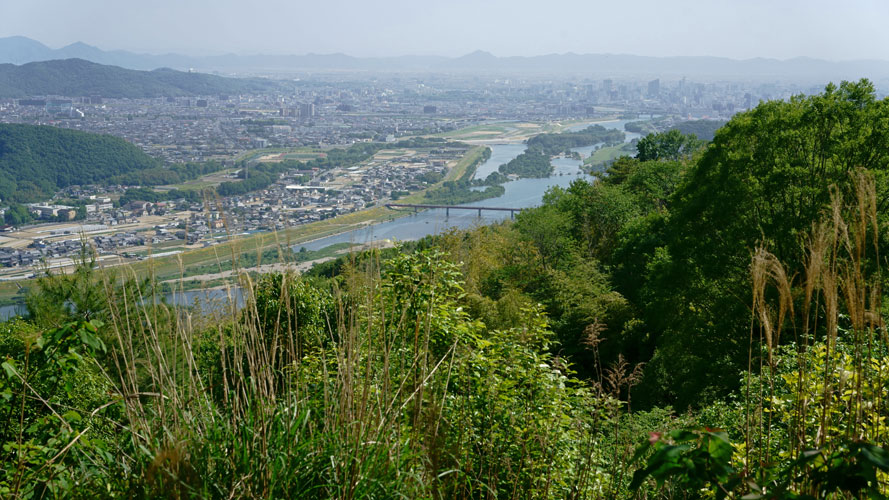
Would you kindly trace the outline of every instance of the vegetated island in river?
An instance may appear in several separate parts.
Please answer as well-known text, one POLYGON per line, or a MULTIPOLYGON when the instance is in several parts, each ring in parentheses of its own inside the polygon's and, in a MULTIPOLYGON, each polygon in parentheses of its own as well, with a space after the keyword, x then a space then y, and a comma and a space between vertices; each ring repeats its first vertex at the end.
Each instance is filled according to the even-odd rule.
POLYGON ((563 153, 569 154, 572 148, 589 146, 603 142, 607 145, 620 144, 625 141, 626 136, 623 131, 616 129, 608 129, 600 125, 592 125, 584 129, 576 132, 550 133, 539 134, 527 140, 528 151, 537 151, 548 156, 556 156, 563 153))
POLYGON ((520 178, 542 178, 549 177, 552 173, 554 169, 549 156, 536 150, 528 150, 507 163, 502 165, 498 168, 498 172, 505 175, 516 175, 520 178))
POLYGON ((587 146, 602 143, 607 145, 622 144, 625 139, 625 133, 619 130, 606 128, 600 125, 592 125, 582 130, 575 132, 551 133, 538 134, 527 141, 528 149, 510 161, 499 166, 498 171, 490 173, 485 179, 471 179, 478 166, 489 159, 491 154, 490 148, 456 181, 447 182, 438 188, 427 192, 425 196, 427 202, 431 204, 447 204, 452 205, 469 203, 502 196, 506 189, 501 185, 510 180, 509 176, 516 176, 520 178, 545 178, 550 176, 554 170, 550 157, 562 154, 572 154, 571 148, 587 146), (484 190, 475 190, 471 188, 486 186, 484 190))

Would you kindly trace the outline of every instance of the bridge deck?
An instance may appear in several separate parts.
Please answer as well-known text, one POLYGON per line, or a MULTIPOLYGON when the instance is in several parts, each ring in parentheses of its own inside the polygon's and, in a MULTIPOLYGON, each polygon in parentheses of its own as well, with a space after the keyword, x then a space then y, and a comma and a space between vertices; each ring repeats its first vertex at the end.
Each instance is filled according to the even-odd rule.
POLYGON ((403 204, 391 203, 384 205, 389 208, 403 208, 426 209, 453 209, 476 210, 505 211, 515 212, 523 210, 520 208, 496 207, 474 206, 442 205, 410 204, 403 204))

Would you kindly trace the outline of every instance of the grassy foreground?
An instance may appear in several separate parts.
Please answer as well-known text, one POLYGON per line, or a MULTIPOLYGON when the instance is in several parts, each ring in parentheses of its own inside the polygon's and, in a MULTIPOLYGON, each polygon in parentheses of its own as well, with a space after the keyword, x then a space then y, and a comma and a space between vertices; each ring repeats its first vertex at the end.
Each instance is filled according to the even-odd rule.
MULTIPOLYGON (((764 340, 780 334, 767 322, 760 328, 762 354, 750 354, 750 364, 768 362, 759 378, 747 372, 747 390, 698 414, 674 417, 670 408, 630 412, 629 395, 641 373, 621 359, 590 380, 575 379, 571 362, 552 352, 560 349, 543 308, 513 294, 488 305, 471 278, 475 268, 501 265, 516 245, 495 245, 516 236, 510 225, 442 236, 433 243, 385 255, 377 250, 350 257, 329 280, 283 273, 241 278, 248 293, 246 307, 209 317, 154 301, 152 291, 134 281, 120 285, 87 262, 73 274, 41 279, 31 320, 0 324, 0 413, 9 417, 0 429, 0 495, 6 498, 330 498, 347 500, 386 498, 582 499, 605 498, 841 499, 885 497, 889 455, 878 443, 884 441, 885 346, 876 338, 841 336, 811 345, 811 354, 783 350, 764 340), (789 439, 783 432, 802 438, 795 448, 818 439, 819 445, 783 471, 765 473, 789 439), (822 434, 815 419, 794 418, 803 410, 831 423, 822 434), (461 257, 496 251, 486 262, 461 257), (779 493, 765 498, 755 493, 773 487, 779 493), (713 420, 734 427, 729 431, 709 426, 713 420)), ((787 314, 789 287, 781 262, 764 250, 753 257, 755 315, 787 314)), ((826 262, 824 281, 836 284, 835 264, 846 257, 830 244, 810 249, 826 262)), ((850 307, 860 322, 875 312, 862 300, 850 307)), ((539 269, 540 255, 526 249, 518 262, 539 269)), ((872 291, 864 274, 845 277, 866 293, 872 291)), ((598 354, 599 332, 593 327, 586 342, 598 354)), ((840 290, 815 287, 833 304, 840 290)), ((827 224, 817 230, 829 241, 836 228, 827 224)), ((835 221, 859 234, 855 221, 835 221)), ((843 308, 826 319, 835 328, 843 308)), ((852 249, 861 242, 845 236, 843 243, 852 249)), ((864 187, 862 206, 872 203, 864 187)))

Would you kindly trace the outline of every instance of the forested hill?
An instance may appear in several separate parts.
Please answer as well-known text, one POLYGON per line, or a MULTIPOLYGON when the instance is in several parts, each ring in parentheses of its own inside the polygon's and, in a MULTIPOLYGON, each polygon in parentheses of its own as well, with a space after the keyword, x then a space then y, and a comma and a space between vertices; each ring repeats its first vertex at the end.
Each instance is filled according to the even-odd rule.
POLYGON ((277 86, 274 82, 258 79, 237 79, 199 73, 187 73, 165 68, 152 71, 129 70, 114 66, 102 65, 79 59, 67 59, 31 63, 18 66, 10 64, 0 64, 0 97, 12 98, 41 95, 84 96, 96 95, 114 98, 137 98, 240 93, 268 90, 277 86))
POLYGON ((139 170, 160 166, 159 161, 146 155, 142 150, 120 138, 52 127, 17 124, 0 124, 0 197, 3 201, 30 202, 47 198, 60 188, 72 185, 100 183, 114 176, 139 170))

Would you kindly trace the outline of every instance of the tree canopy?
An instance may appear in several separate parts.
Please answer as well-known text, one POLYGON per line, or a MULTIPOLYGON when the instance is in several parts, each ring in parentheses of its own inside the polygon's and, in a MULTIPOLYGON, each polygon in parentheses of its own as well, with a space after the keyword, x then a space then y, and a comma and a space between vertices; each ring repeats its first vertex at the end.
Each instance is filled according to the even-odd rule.
POLYGON ((52 127, 17 124, 0 124, 0 200, 16 202, 32 202, 47 198, 66 186, 102 183, 114 177, 146 169, 160 168, 160 162, 148 156, 138 147, 120 138, 52 127))
POLYGON ((677 160, 688 157, 703 146, 703 141, 698 140, 695 135, 687 135, 675 129, 666 132, 648 135, 639 140, 637 144, 637 158, 642 161, 659 160, 677 160))
MULTIPOLYGON (((832 197, 855 200, 855 172, 861 169, 876 178, 876 210, 885 217, 887 194, 886 172, 889 165, 889 103, 875 98, 873 86, 867 81, 828 86, 822 94, 762 103, 751 111, 738 114, 716 133, 714 141, 691 167, 672 199, 669 216, 660 224, 659 241, 649 246, 646 268, 647 279, 640 294, 650 298, 644 310, 651 328, 658 332, 658 351, 651 364, 651 376, 664 384, 656 390, 686 404, 694 393, 731 386, 731 374, 738 371, 746 356, 750 317, 750 260, 756 247, 765 247, 787 266, 789 274, 802 273, 806 262, 805 237, 831 204, 832 197), (726 380, 701 376, 709 372, 725 374, 726 380)), ((653 235, 639 232, 629 237, 626 245, 639 247, 653 235)))

